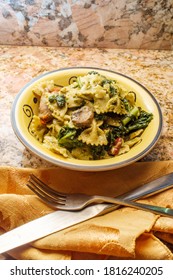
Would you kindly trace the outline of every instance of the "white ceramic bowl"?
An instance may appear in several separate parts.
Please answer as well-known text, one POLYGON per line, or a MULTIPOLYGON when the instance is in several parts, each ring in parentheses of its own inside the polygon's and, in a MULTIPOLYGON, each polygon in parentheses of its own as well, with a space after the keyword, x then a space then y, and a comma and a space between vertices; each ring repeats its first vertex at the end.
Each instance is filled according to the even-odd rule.
POLYGON ((76 67, 72 68, 66 68, 48 72, 33 79, 23 87, 16 97, 12 106, 11 119, 12 126, 15 133, 21 142, 32 152, 41 158, 49 162, 62 167, 82 171, 102 171, 120 168, 137 161, 150 152, 160 137, 162 128, 162 115, 160 107, 154 96, 143 86, 138 82, 122 74, 103 69, 88 67, 76 67), (142 140, 139 144, 134 146, 129 152, 112 158, 99 160, 81 160, 69 158, 65 158, 60 155, 54 153, 43 147, 43 145, 36 140, 30 133, 29 128, 33 115, 38 113, 38 101, 32 91, 34 85, 35 85, 39 82, 46 80, 54 80, 56 84, 63 86, 69 85, 77 76, 85 75, 90 71, 96 71, 101 74, 117 81, 129 90, 136 92, 136 105, 153 114, 153 119, 145 130, 142 135, 142 140))

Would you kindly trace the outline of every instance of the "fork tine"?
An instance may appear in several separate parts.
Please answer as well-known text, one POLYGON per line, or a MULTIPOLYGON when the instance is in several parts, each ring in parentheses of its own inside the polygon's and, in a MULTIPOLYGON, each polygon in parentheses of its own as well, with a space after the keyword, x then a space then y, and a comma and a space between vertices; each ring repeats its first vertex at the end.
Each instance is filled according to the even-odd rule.
POLYGON ((52 189, 37 177, 33 174, 31 174, 29 179, 30 181, 31 183, 31 181, 34 182, 35 185, 38 185, 36 186, 42 189, 47 193, 50 194, 56 198, 57 198, 57 194, 60 197, 65 198, 66 196, 67 195, 61 192, 58 192, 52 189))
POLYGON ((31 186, 32 185, 28 183, 26 184, 39 198, 47 204, 54 208, 58 208, 63 205, 65 205, 57 202, 56 202, 46 195, 46 198, 44 194, 39 191, 41 190, 38 190, 38 189, 31 186))
POLYGON ((45 196, 49 198, 52 202, 58 203, 62 205, 64 205, 66 200, 65 199, 66 197, 65 196, 63 197, 56 195, 56 196, 51 194, 51 192, 45 191, 44 188, 30 179, 29 179, 27 184, 26 184, 32 191, 38 195, 43 196, 41 197, 45 197, 45 196))
POLYGON ((57 197, 51 196, 52 195, 48 193, 43 190, 36 185, 32 183, 34 182, 28 181, 28 183, 26 184, 32 191, 38 195, 42 196, 43 197, 48 197, 50 201, 56 202, 57 203, 61 203, 63 205, 65 203, 65 199, 62 199, 60 196, 60 199, 57 195, 57 197))

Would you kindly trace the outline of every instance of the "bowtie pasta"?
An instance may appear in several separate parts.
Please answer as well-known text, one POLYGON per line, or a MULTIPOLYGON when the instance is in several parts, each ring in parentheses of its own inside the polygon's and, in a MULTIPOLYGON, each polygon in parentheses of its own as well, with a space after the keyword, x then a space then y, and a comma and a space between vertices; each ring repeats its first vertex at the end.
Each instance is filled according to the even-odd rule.
POLYGON ((73 158, 85 160, 96 160, 108 158, 120 155, 129 151, 133 146, 138 144, 141 140, 141 135, 152 119, 153 115, 136 106, 136 96, 135 92, 126 90, 115 81, 99 74, 99 73, 92 71, 86 75, 77 77, 73 83, 64 87, 59 87, 52 81, 48 81, 37 84, 32 90, 39 100, 39 110, 38 115, 33 116, 30 127, 30 131, 34 137, 48 149, 67 158, 73 158))

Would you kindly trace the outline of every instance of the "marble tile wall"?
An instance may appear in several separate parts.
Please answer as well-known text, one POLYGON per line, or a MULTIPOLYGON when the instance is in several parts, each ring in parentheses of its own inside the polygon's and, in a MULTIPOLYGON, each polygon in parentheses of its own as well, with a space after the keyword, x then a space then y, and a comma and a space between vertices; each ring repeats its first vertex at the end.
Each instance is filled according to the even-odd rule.
POLYGON ((0 3, 0 44, 25 45, 55 46, 80 47, 92 47, 149 49, 164 49, 169 50, 173 49, 173 0, 80 0, 2 0, 0 3))

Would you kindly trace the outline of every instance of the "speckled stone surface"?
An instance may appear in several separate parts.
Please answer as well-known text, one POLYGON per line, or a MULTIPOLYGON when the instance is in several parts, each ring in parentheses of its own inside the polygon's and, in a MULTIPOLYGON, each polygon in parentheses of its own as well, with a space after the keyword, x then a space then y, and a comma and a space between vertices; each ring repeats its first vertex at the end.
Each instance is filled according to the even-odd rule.
POLYGON ((173 4, 172 0, 86 0, 66 0, 62 1, 56 0, 2 0, 0 3, 0 44, 25 45, 55 46, 80 47, 95 47, 139 49, 165 49, 169 50, 173 49, 173 4))
POLYGON ((51 167, 52 165, 38 158, 32 154, 23 146, 15 135, 11 126, 10 115, 11 107, 15 97, 21 88, 32 78, 45 72, 65 67, 78 66, 87 66, 104 68, 122 73, 131 77, 144 85, 147 89, 151 91, 157 99, 162 109, 164 121, 162 136, 150 153, 141 160, 146 161, 152 161, 173 160, 173 51, 140 50, 106 49, 90 48, 86 49, 80 48, 65 48, 20 46, 16 47, 0 46, 0 137, 0 166, 7 165, 19 167, 51 167))

